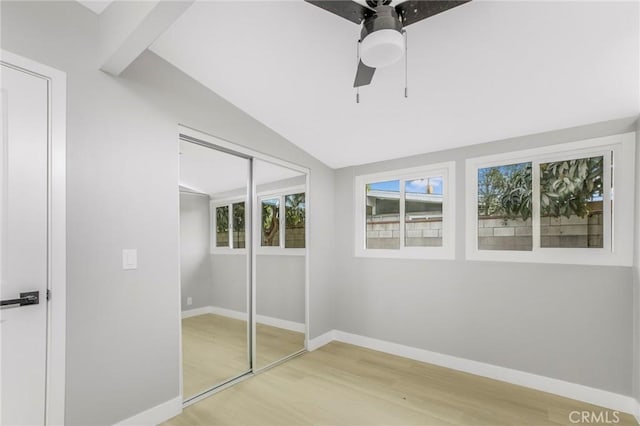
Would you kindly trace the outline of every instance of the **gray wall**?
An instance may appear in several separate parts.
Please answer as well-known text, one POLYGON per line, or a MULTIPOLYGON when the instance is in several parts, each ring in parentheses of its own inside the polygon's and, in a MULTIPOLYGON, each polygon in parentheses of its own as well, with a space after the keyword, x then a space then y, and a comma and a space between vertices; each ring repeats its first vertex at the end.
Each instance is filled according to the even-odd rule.
MULTIPOLYGON (((274 318, 303 323, 305 322, 305 301, 304 296, 305 256, 269 255, 258 255, 256 273, 256 311, 258 315, 264 315, 274 318)), ((213 300, 211 305, 242 312, 246 312, 246 255, 223 255, 213 254, 211 258, 211 267, 214 283, 213 300)))
POLYGON ((180 259, 181 307, 183 311, 212 305, 213 300, 213 286, 210 255, 210 229, 209 196, 180 192, 180 259), (192 297, 192 306, 187 305, 187 297, 192 297))
MULTIPOLYGON (((633 340, 634 345, 633 352, 633 395, 640 405, 640 116, 636 123, 636 159, 635 182, 636 197, 635 212, 635 246, 633 271, 634 287, 634 317, 633 340)), ((640 416, 640 411, 635 415, 640 416)))
MULTIPOLYGON (((68 147, 67 330, 66 423, 70 425, 111 424, 179 396, 178 358, 179 354, 179 200, 177 186, 179 175, 177 124, 181 123, 310 168, 314 204, 333 211, 333 171, 283 138, 151 53, 145 53, 118 79, 99 71, 100 59, 97 16, 74 1, 56 2, 18 2, 2 1, 1 20, 2 48, 65 71, 68 77, 68 147), (138 248, 139 269, 131 271, 121 270, 121 252, 122 248, 138 248)), ((314 254, 311 260, 311 338, 334 328, 332 311, 321 308, 333 301, 332 257, 331 216, 318 212, 311 225, 311 248, 314 254)))
POLYGON ((256 269, 256 314, 301 323, 305 322, 304 298, 305 256, 267 255, 258 255, 256 269))
POLYGON ((210 256, 211 262, 211 268, 214 282, 212 304, 213 306, 241 312, 247 312, 247 255, 241 254, 213 254, 210 256))
POLYGON ((335 222, 337 285, 336 298, 337 328, 348 332, 578 383, 627 395, 631 394, 633 322, 632 269, 628 267, 611 267, 464 261, 465 199, 464 194, 466 158, 618 133, 635 129, 634 118, 446 151, 337 170, 335 184, 335 218, 344 218, 335 222), (456 261, 437 261, 354 258, 354 175, 456 160, 456 261))

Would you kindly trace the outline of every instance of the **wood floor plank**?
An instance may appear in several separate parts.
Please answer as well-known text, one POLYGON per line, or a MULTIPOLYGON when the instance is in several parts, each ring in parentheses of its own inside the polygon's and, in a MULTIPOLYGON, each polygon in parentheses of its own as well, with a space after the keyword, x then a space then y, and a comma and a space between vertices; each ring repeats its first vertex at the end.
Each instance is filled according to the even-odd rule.
MULTIPOLYGON (((249 370, 247 334, 247 323, 244 321, 214 314, 204 314, 182 319, 183 381, 183 395, 187 398, 198 394, 209 389, 215 385, 241 374, 249 370)), ((261 367, 281 359, 304 348, 304 334, 262 324, 257 324, 256 330, 257 348, 257 367, 261 367)))
MULTIPOLYGON (((608 413, 608 419, 614 418, 611 410, 535 390, 337 342, 333 342, 315 351, 304 354, 186 408, 182 414, 166 422, 165 426, 218 425, 252 425, 271 426, 306 425, 356 426, 383 425, 435 425, 480 426, 521 425, 542 426, 573 425, 569 416, 572 411, 589 411, 608 413)), ((619 413, 619 425, 628 426, 637 424, 631 415, 619 413)))

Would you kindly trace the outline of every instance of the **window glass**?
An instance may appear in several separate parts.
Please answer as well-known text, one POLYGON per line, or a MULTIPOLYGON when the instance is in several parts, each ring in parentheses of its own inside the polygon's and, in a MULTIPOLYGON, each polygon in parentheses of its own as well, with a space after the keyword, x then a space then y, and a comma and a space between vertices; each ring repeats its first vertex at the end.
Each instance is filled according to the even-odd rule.
POLYGON ((245 248, 245 205, 246 204, 243 202, 232 204, 233 218, 232 236, 233 240, 233 248, 245 248))
POLYGON ((400 249, 400 180, 388 181, 371 183, 366 185, 366 249, 400 249))
POLYGON ((603 155, 598 157, 584 158, 544 163, 540 164, 540 243, 541 247, 566 248, 603 248, 604 225, 603 220, 603 155))
POLYGON ((442 247, 443 217, 443 176, 438 176, 421 179, 405 180, 405 247, 442 247))
POLYGON ((229 247, 229 207, 227 206, 216 207, 216 247, 229 247))
POLYGON ((531 217, 532 211, 532 166, 531 162, 497 166, 478 169, 478 236, 478 250, 510 250, 531 251, 533 242, 531 217))
POLYGON ((280 235, 279 210, 280 198, 274 198, 272 199, 266 199, 261 201, 261 214, 262 220, 261 245, 264 246, 280 246, 280 235))
POLYGON ((305 248, 305 193, 299 193, 285 196, 285 248, 305 248))

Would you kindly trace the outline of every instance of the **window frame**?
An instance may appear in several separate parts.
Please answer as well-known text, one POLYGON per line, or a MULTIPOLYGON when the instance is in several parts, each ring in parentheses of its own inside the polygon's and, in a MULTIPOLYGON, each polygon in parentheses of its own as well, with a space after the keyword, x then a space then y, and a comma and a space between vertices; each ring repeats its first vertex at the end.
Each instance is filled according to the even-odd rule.
POLYGON ((430 259, 440 259, 451 260, 455 259, 455 160, 428 165, 355 176, 354 182, 355 208, 355 257, 373 258, 430 259), (405 192, 405 184, 406 180, 421 179, 441 176, 443 180, 442 247, 405 247, 406 219, 405 209, 406 205, 405 192), (370 249, 366 247, 366 184, 400 179, 400 249, 370 249))
POLYGON ((242 255, 247 254, 247 244, 251 243, 247 239, 246 225, 248 222, 249 217, 247 211, 247 204, 246 195, 237 197, 214 199, 210 201, 210 254, 233 254, 242 255), (233 204, 240 203, 245 202, 245 248, 233 248, 233 204), (228 206, 228 227, 229 241, 227 246, 217 246, 217 219, 216 208, 228 206))
POLYGON ((634 199, 633 188, 635 133, 628 133, 547 146, 531 149, 466 159, 466 259, 478 261, 498 261, 569 264, 610 265, 631 266, 633 249, 631 233, 623 231, 633 226, 633 213, 634 199), (557 161, 603 156, 603 178, 605 189, 603 196, 603 248, 578 248, 540 247, 540 164, 557 161), (525 162, 532 162, 532 251, 502 250, 479 250, 478 242, 478 169, 525 162), (611 168, 611 154, 615 160, 611 168), (616 187, 611 187, 611 177, 616 187))
POLYGON ((298 185, 289 187, 260 192, 256 194, 257 204, 256 202, 258 220, 255 225, 256 227, 256 234, 259 244, 256 248, 256 254, 261 255, 275 255, 302 256, 306 255, 308 242, 306 237, 307 233, 307 193, 305 185, 298 185), (286 229, 285 200, 286 196, 300 193, 305 193, 305 248, 285 248, 286 229), (279 246, 262 246, 262 201, 275 198, 279 198, 279 246))

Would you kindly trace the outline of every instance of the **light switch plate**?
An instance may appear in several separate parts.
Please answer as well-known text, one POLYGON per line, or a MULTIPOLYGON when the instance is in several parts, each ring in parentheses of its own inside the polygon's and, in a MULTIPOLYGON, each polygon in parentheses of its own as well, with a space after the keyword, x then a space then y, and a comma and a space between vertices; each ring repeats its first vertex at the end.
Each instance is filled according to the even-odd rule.
POLYGON ((137 269, 137 249, 122 249, 123 270, 128 270, 137 269))

